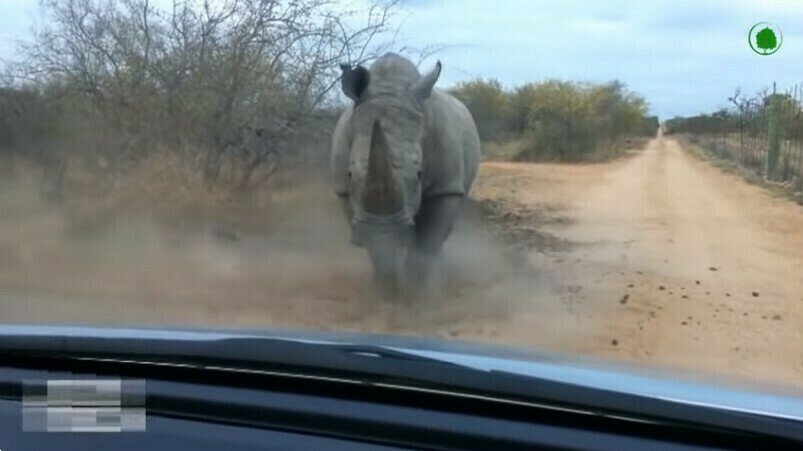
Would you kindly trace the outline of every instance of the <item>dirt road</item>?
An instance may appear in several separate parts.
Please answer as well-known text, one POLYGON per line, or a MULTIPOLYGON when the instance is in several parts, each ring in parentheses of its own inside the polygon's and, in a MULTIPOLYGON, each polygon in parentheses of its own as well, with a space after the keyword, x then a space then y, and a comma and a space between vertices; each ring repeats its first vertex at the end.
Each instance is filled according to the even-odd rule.
POLYGON ((348 233, 337 204, 321 182, 274 194, 268 208, 254 208, 250 219, 266 226, 231 235, 212 223, 167 226, 146 216, 121 214, 90 233, 77 233, 69 215, 41 204, 32 188, 17 184, 0 191, 0 322, 41 323, 211 326, 218 327, 265 326, 417 334, 512 344, 752 379, 803 388, 803 208, 772 196, 685 153, 673 140, 658 138, 636 156, 611 163, 590 165, 484 163, 472 194, 476 200, 447 244, 446 254, 450 277, 447 297, 426 305, 395 305, 378 298, 368 289, 370 276, 366 255, 348 245, 348 233), (490 209, 496 220, 484 217, 490 209))
POLYGON ((672 139, 658 138, 636 157, 611 164, 586 166, 486 164, 476 196, 502 203, 497 208, 503 214, 525 217, 534 209, 549 212, 547 218, 535 216, 541 232, 548 231, 565 241, 564 248, 542 255, 538 263, 541 270, 554 275, 566 285, 563 300, 581 325, 564 324, 578 334, 559 345, 571 351, 680 368, 688 368, 800 386, 803 379, 803 208, 769 194, 690 156, 672 139))

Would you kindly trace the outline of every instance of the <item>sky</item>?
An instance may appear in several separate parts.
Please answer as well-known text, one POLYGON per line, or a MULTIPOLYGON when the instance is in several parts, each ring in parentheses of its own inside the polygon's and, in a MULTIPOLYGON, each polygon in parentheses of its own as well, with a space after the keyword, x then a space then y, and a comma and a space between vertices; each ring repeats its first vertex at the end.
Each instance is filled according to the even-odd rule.
MULTIPOLYGON (((673 0, 669 1, 607 0, 407 0, 404 11, 395 18, 399 27, 398 46, 413 47, 444 46, 443 50, 422 63, 421 72, 427 71, 438 58, 443 62, 443 70, 439 85, 445 87, 478 77, 498 79, 506 88, 548 78, 601 82, 617 79, 648 99, 651 112, 663 118, 711 112, 727 104, 727 99, 737 87, 746 93, 754 93, 776 82, 779 90, 803 81, 803 0, 673 0), (758 56, 749 48, 747 36, 751 26, 758 22, 770 22, 783 32, 782 48, 772 56, 758 56)), ((31 27, 41 22, 37 9, 37 0, 0 0, 0 59, 13 57, 15 41, 29 37, 31 27)))

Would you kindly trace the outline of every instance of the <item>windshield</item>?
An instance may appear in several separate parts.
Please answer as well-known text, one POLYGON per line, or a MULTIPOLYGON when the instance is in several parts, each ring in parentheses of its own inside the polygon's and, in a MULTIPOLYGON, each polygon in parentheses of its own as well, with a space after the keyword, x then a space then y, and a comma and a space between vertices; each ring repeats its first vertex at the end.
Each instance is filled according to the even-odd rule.
POLYGON ((800 46, 803 6, 795 2, 682 2, 409 0, 216 0, 0 0, 0 323, 261 329, 269 328, 404 335, 500 344, 689 373, 707 381, 742 380, 763 387, 803 388, 803 50, 800 46))

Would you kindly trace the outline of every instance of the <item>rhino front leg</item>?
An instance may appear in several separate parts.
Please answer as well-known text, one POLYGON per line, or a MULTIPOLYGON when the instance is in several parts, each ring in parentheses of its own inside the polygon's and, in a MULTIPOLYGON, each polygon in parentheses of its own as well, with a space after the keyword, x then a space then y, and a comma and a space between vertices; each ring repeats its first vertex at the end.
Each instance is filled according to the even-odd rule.
POLYGON ((396 298, 399 294, 400 283, 399 258, 401 249, 392 243, 373 242, 366 247, 371 260, 374 273, 374 283, 376 288, 383 297, 392 300, 396 298))
POLYGON ((422 201, 421 209, 416 217, 416 239, 407 257, 407 271, 408 285, 413 296, 417 298, 437 298, 441 296, 442 272, 440 255, 443 244, 451 233, 464 202, 464 196, 451 195, 426 199, 422 201))
POLYGON ((352 224, 353 212, 348 195, 342 195, 338 195, 338 196, 341 207, 350 229, 350 240, 351 244, 357 247, 365 247, 365 242, 356 235, 355 230, 352 224))

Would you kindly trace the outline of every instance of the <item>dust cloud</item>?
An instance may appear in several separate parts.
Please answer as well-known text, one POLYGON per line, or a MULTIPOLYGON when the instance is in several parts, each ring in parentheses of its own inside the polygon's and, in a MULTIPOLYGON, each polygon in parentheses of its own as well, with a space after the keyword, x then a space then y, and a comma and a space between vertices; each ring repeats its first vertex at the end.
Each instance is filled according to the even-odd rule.
POLYGON ((547 286, 532 268, 524 251, 509 248, 494 226, 485 219, 480 205, 470 201, 444 251, 444 297, 426 302, 395 302, 380 298, 372 288, 369 261, 363 250, 350 246, 349 231, 336 200, 322 176, 308 176, 267 188, 270 192, 266 199, 237 204, 237 214, 200 217, 188 216, 166 221, 151 209, 122 206, 98 215, 82 212, 77 203, 55 204, 44 202, 33 175, 21 172, 0 187, 0 315, 6 323, 110 324, 160 326, 283 327, 321 330, 341 330, 457 337, 464 335, 490 337, 504 335, 504 327, 536 292, 547 286))

